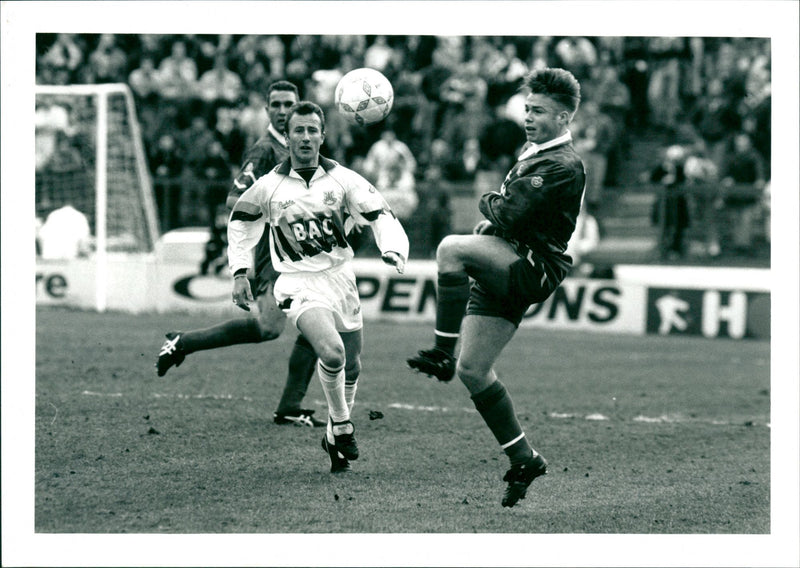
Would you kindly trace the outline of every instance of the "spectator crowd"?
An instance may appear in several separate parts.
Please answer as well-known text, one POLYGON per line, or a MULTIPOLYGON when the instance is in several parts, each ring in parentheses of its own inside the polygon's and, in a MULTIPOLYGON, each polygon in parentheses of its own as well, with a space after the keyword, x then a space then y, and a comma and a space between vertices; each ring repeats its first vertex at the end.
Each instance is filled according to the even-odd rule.
MULTIPOLYGON (((452 188, 470 186, 477 192, 495 189, 491 184, 505 174, 525 140, 522 120, 525 99, 517 92, 523 77, 532 68, 556 66, 570 70, 582 84, 583 103, 571 130, 587 170, 586 204, 595 209, 603 203, 605 189, 630 184, 626 163, 632 145, 642 136, 656 131, 670 142, 664 148, 678 146, 683 169, 691 157, 687 178, 719 183, 720 193, 695 208, 698 215, 727 199, 741 221, 751 218, 754 200, 729 189, 745 183, 768 187, 770 156, 770 39, 754 38, 472 36, 244 35, 37 34, 36 80, 38 84, 127 83, 135 95, 144 142, 155 184, 162 229, 210 223, 246 148, 266 131, 265 97, 268 84, 282 78, 297 84, 301 97, 316 101, 327 112, 327 132, 323 153, 358 170, 392 195, 403 223, 422 226, 413 236, 447 231, 452 188), (367 128, 349 127, 333 109, 333 88, 345 72, 364 65, 380 70, 391 80, 395 93, 394 110, 382 124, 367 128)), ((654 184, 672 178, 652 176, 654 184)), ((708 234, 709 247, 715 246, 715 235, 708 234)), ((642 164, 643 171, 662 164, 642 164)))

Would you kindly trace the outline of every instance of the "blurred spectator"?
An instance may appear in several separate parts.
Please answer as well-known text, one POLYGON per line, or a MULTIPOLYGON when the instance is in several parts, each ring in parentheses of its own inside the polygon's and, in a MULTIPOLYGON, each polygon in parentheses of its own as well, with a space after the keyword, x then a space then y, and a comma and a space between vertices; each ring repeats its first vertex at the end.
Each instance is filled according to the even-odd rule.
POLYGON ((598 206, 602 199, 608 161, 608 153, 613 143, 614 128, 609 117, 601 112, 598 105, 593 101, 586 101, 581 106, 581 110, 576 117, 570 130, 573 134, 575 151, 580 155, 584 162, 586 170, 586 178, 585 201, 591 206, 598 206))
POLYGON ((385 72, 395 57, 395 51, 388 43, 386 35, 378 35, 370 46, 367 47, 364 53, 364 66, 376 69, 381 72, 385 72))
POLYGON ((420 105, 415 118, 414 130, 419 133, 422 145, 427 148, 438 135, 444 109, 441 87, 450 77, 456 64, 450 57, 447 51, 438 45, 432 53, 432 63, 420 71, 421 80, 420 87, 423 97, 420 101, 420 105))
POLYGON ((239 164, 241 162, 246 144, 245 136, 236 121, 235 115, 236 111, 233 107, 225 106, 221 106, 216 109, 215 119, 214 136, 221 144, 228 156, 228 161, 232 164, 239 164))
POLYGON ((55 131, 55 144, 50 155, 47 160, 36 172, 35 181, 37 211, 45 210, 62 204, 65 197, 65 190, 73 194, 81 194, 87 187, 91 187, 92 181, 89 177, 88 169, 75 142, 63 130, 55 131), (61 191, 55 192, 56 187, 61 188, 61 191))
POLYGON ((195 61, 188 56, 185 41, 177 40, 172 43, 170 55, 164 58, 159 64, 160 96, 169 99, 184 99, 193 97, 196 91, 197 73, 197 67, 195 61))
POLYGON ((731 217, 732 243, 736 252, 750 253, 753 242, 754 223, 766 180, 764 174, 765 168, 763 159, 754 148, 749 135, 740 132, 733 137, 733 150, 725 159, 721 173, 723 190, 723 197, 726 208, 731 217))
POLYGON ((418 111, 425 98, 421 90, 421 74, 407 70, 400 70, 392 82, 394 93, 394 102, 392 111, 387 119, 388 123, 399 139, 407 143, 412 151, 421 153, 428 149, 420 144, 419 135, 414 126, 418 111))
POLYGON ((649 104, 647 95, 649 80, 649 68, 646 38, 639 37, 627 38, 624 47, 624 70, 619 77, 626 85, 630 94, 631 108, 626 125, 636 132, 641 132, 647 128, 649 116, 649 104))
POLYGON ((698 222, 700 234, 704 241, 705 253, 711 257, 719 256, 721 252, 718 221, 718 200, 719 196, 718 183, 718 169, 711 159, 707 155, 703 145, 699 145, 687 156, 684 167, 684 172, 688 187, 692 193, 694 207, 693 216, 698 222))
POLYGON ((724 82, 718 78, 712 78, 707 85, 707 93, 699 99, 690 115, 691 120, 706 143, 708 148, 709 156, 718 168, 722 167, 724 158, 731 134, 740 128, 740 118, 736 110, 735 102, 725 90, 724 82))
POLYGON ((444 114, 442 120, 440 136, 454 147, 461 147, 467 138, 478 138, 488 122, 486 101, 488 86, 486 82, 479 74, 479 63, 474 60, 469 60, 458 67, 455 73, 448 78, 441 87, 441 99, 444 104, 444 114))
POLYGON ((564 37, 557 42, 554 47, 553 52, 555 60, 555 66, 565 68, 571 71, 576 78, 581 81, 588 78, 592 67, 597 63, 597 51, 593 43, 587 37, 564 37))
POLYGON ((272 77, 262 61, 258 60, 248 67, 246 71, 242 77, 244 89, 253 92, 266 92, 272 81, 272 77))
POLYGON ((96 49, 89 54, 87 72, 84 78, 88 83, 111 83, 124 82, 128 75, 127 70, 128 62, 126 53, 117 45, 116 35, 112 34, 101 34, 96 49))
POLYGON ((626 126, 631 107, 631 101, 629 89, 619 78, 619 73, 614 66, 607 64, 598 66, 592 70, 592 78, 582 90, 585 94, 586 99, 593 101, 598 105, 601 112, 610 118, 609 146, 606 154, 607 160, 604 185, 612 187, 617 186, 619 182, 619 171, 629 143, 629 138, 626 126))
POLYGON ((396 165, 400 166, 401 171, 406 172, 413 177, 416 171, 417 165, 416 160, 407 145, 398 139, 392 129, 385 129, 378 140, 371 146, 366 155, 363 165, 364 176, 371 180, 385 179, 388 175, 389 170, 396 165))
POLYGON ((550 49, 553 38, 548 36, 541 36, 536 38, 531 49, 530 62, 529 66, 531 70, 543 69, 550 66, 551 57, 550 54, 550 49))
POLYGON ((222 101, 233 104, 239 99, 242 91, 242 82, 239 76, 227 67, 227 56, 223 53, 218 53, 214 58, 214 63, 213 68, 202 74, 197 84, 197 91, 201 99, 207 103, 212 103, 222 101))
POLYGON ((388 168, 382 169, 375 184, 399 220, 406 226, 411 219, 417 208, 419 200, 415 187, 415 179, 413 173, 399 161, 392 161, 388 168))
POLYGON ((141 99, 144 99, 158 94, 160 90, 159 74, 155 67, 154 59, 149 56, 145 56, 141 59, 139 67, 133 70, 128 77, 128 83, 135 95, 141 99))
POLYGON ((458 170, 452 178, 454 180, 465 180, 474 181, 480 168, 485 168, 486 164, 481 152, 480 141, 476 138, 470 138, 465 141, 462 149, 458 154, 457 165, 458 163, 458 170))
POLYGON ((266 132, 266 125, 265 118, 267 117, 266 108, 265 90, 261 91, 251 91, 247 97, 247 104, 238 113, 237 121, 240 130, 245 138, 245 148, 248 148, 266 132))
POLYGON ((568 243, 566 254, 572 257, 572 274, 587 277, 591 275, 594 269, 593 265, 586 260, 586 256, 598 248, 600 240, 600 228, 596 218, 592 213, 593 207, 585 201, 576 219, 576 226, 572 236, 568 243))
POLYGON ((671 132, 675 129, 681 105, 681 59, 684 55, 684 38, 671 37, 650 38, 648 48, 651 60, 650 77, 647 92, 649 107, 651 111, 650 120, 653 125, 671 132))
POLYGON ((750 135, 755 148, 764 159, 765 173, 766 178, 770 178, 771 152, 771 75, 768 57, 765 53, 756 57, 746 80, 746 95, 740 104, 739 111, 742 116, 742 129, 750 135))
POLYGON ((58 104, 51 98, 43 98, 36 103, 35 116, 35 169, 38 171, 46 165, 55 151, 59 133, 71 133, 69 114, 64 105, 58 104))
POLYGON ((682 146, 672 145, 665 150, 663 161, 650 172, 650 181, 662 185, 662 190, 653 206, 652 217, 652 222, 660 227, 659 253, 662 260, 672 260, 684 257, 686 252, 684 238, 686 230, 689 226, 690 222, 689 206, 686 191, 686 179, 684 171, 684 166, 687 155, 685 150, 682 146))
POLYGON ((161 225, 164 230, 169 230, 180 225, 180 205, 182 185, 180 178, 183 172, 183 153, 174 136, 165 133, 160 136, 155 147, 150 156, 150 169, 154 176, 154 191, 160 215, 161 225))
POLYGON ((506 107, 500 105, 493 114, 492 120, 485 127, 479 138, 482 157, 488 169, 504 173, 508 171, 518 155, 519 151, 526 141, 526 137, 524 129, 519 122, 509 116, 506 107))
POLYGON ((45 84, 67 85, 73 82, 76 77, 81 65, 84 61, 84 54, 83 47, 79 42, 77 34, 65 33, 59 33, 51 47, 46 52, 41 59, 45 84))
POLYGON ((230 181, 234 173, 229 156, 218 139, 210 140, 205 150, 204 156, 198 167, 196 177, 200 183, 195 184, 195 188, 190 189, 187 193, 192 197, 189 203, 192 213, 188 217, 196 219, 195 224, 208 224, 213 229, 218 207, 225 204, 230 181), (202 217, 193 214, 202 212, 201 204, 205 205, 205 211, 202 217), (194 189, 199 190, 199 194, 195 193, 194 189))
POLYGON ((69 259, 87 256, 91 250, 91 233, 89 223, 86 216, 70 204, 66 204, 48 214, 44 223, 39 230, 39 240, 41 248, 41 258, 46 259, 69 259))
POLYGON ((206 158, 207 150, 214 139, 214 133, 210 128, 206 119, 203 115, 195 115, 191 120, 189 128, 180 132, 178 141, 185 161, 185 165, 195 174, 202 172, 202 163, 206 158))

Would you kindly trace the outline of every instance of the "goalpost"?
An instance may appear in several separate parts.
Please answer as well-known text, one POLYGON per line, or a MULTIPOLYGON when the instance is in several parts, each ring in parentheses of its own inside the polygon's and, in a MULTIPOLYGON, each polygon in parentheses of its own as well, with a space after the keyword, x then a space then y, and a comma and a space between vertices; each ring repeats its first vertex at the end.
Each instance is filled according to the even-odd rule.
POLYGON ((160 234, 150 174, 147 163, 132 93, 126 84, 99 84, 95 85, 36 86, 36 218, 44 220, 49 213, 69 204, 86 216, 94 242, 93 252, 89 255, 95 262, 95 308, 100 312, 106 310, 109 284, 109 255, 134 255, 152 252, 160 234))

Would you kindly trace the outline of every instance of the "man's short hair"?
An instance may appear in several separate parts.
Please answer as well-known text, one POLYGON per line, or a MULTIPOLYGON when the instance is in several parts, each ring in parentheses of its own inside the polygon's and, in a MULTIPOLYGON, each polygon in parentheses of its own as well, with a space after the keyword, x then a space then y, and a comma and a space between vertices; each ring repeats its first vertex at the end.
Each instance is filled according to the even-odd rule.
POLYGON ((296 85, 288 81, 284 80, 280 80, 272 83, 269 87, 267 93, 267 101, 273 91, 284 91, 293 92, 298 100, 299 98, 299 93, 298 89, 296 85))
POLYGON ((523 87, 534 94, 542 94, 551 98, 568 110, 572 115, 576 112, 581 101, 580 84, 570 71, 558 68, 546 68, 533 71, 525 77, 523 87))
POLYGON ((325 118, 324 113, 320 106, 310 101, 300 101, 291 107, 288 111, 284 128, 286 133, 288 133, 289 123, 291 119, 295 114, 304 115, 316 114, 320 118, 322 131, 324 134, 325 130, 325 118))

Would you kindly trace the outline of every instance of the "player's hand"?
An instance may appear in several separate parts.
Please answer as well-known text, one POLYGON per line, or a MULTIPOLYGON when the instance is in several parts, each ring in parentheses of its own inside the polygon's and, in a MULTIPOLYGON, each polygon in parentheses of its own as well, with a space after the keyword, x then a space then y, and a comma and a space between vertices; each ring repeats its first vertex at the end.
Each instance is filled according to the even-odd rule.
POLYGON ((403 274, 405 269, 405 261, 401 255, 393 251, 390 251, 383 254, 381 258, 386 263, 394 266, 399 274, 403 274))
POLYGON ((477 224, 473 229, 473 234, 480 235, 497 235, 497 228, 488 220, 484 219, 477 224))
POLYGON ((254 301, 249 280, 245 275, 234 277, 233 293, 232 294, 233 303, 245 311, 250 311, 249 303, 254 301))

